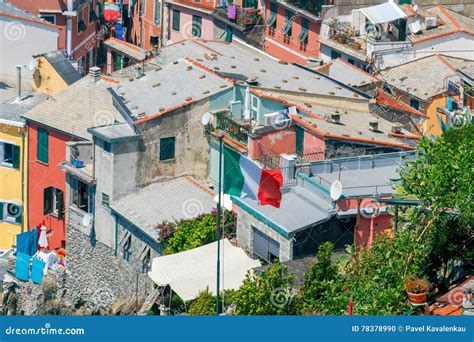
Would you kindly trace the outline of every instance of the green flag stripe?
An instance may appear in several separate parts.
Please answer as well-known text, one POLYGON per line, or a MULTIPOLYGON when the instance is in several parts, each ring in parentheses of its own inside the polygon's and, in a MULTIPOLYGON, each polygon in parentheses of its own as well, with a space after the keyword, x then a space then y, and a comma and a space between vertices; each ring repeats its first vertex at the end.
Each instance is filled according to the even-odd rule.
POLYGON ((227 194, 236 196, 240 197, 243 187, 245 180, 240 168, 240 154, 237 152, 226 147, 224 147, 224 162, 223 175, 224 173, 223 182, 223 192, 227 194))

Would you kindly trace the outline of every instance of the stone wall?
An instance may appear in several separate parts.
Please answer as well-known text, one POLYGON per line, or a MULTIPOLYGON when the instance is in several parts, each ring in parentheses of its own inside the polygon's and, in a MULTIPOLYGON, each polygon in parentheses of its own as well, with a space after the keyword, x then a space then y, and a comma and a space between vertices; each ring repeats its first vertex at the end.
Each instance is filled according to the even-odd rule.
POLYGON ((258 220, 241 208, 237 208, 237 245, 247 251, 249 254, 253 254, 253 226, 276 241, 280 243, 279 260, 283 262, 284 261, 293 260, 293 248, 290 240, 280 235, 274 230, 258 220))
POLYGON ((400 149, 393 148, 387 147, 380 147, 373 145, 367 145, 351 142, 344 142, 337 140, 326 140, 325 149, 325 159, 330 159, 348 157, 364 155, 371 155, 383 153, 387 153, 400 151, 400 149))

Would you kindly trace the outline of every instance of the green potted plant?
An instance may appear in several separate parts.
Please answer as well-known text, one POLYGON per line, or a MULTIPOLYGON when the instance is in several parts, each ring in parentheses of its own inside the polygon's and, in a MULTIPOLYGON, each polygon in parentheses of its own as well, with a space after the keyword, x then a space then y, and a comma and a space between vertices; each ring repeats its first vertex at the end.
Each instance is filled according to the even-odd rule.
POLYGON ((405 286, 409 301, 414 304, 421 304, 426 301, 427 293, 430 287, 430 283, 426 279, 414 278, 406 278, 405 281, 405 286))

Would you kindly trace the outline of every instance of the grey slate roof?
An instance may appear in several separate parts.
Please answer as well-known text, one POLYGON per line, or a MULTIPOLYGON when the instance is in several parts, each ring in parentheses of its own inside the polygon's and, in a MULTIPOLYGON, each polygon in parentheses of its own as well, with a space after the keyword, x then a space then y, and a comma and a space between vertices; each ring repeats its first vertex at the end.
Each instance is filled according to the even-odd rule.
POLYGON ((287 187, 281 188, 282 194, 280 209, 269 205, 259 206, 257 202, 249 199, 232 197, 232 201, 236 203, 239 207, 243 207, 246 211, 255 212, 266 221, 271 227, 284 236, 289 237, 294 233, 300 230, 310 227, 327 220, 335 214, 335 210, 330 206, 329 202, 319 197, 304 187, 299 185, 287 187))
POLYGON ((216 204, 213 199, 213 194, 198 186, 195 180, 185 176, 185 177, 176 178, 172 180, 154 183, 123 197, 111 204, 113 210, 139 228, 147 233, 152 237, 157 238, 158 232, 157 225, 164 222, 172 222, 184 219, 188 219, 196 217, 201 214, 210 213, 216 204))
POLYGON ((29 110, 42 102, 46 99, 46 96, 40 93, 33 92, 30 80, 22 80, 22 99, 19 103, 16 100, 17 89, 16 84, 16 76, 0 75, 0 120, 4 120, 22 123, 25 121, 20 117, 29 110))
POLYGON ((281 64, 274 58, 261 51, 235 41, 228 43, 217 41, 187 40, 160 49, 158 56, 151 60, 156 64, 166 64, 187 57, 192 59, 223 76, 237 80, 243 81, 254 78, 258 81, 258 87, 290 91, 329 95, 333 92, 335 96, 351 97, 353 92, 326 78, 291 64, 281 64))
POLYGON ((344 83, 350 86, 359 87, 378 82, 376 78, 358 68, 339 58, 328 63, 316 69, 316 70, 325 74, 332 78, 344 83))
POLYGON ((224 90, 232 87, 232 84, 222 78, 193 65, 185 59, 181 59, 175 63, 170 63, 161 68, 149 70, 140 78, 134 78, 132 82, 126 77, 120 77, 119 71, 112 76, 121 82, 113 87, 113 91, 119 96, 121 96, 124 103, 128 109, 132 114, 133 119, 138 119, 153 116, 189 101, 195 101, 203 99, 224 90))
POLYGON ((439 55, 434 55, 419 59, 397 66, 385 69, 378 76, 390 85, 398 89, 408 93, 426 101, 432 97, 445 91, 447 79, 459 82, 459 78, 454 70, 472 65, 474 61, 439 55))
POLYGON ((146 50, 142 48, 137 46, 120 40, 116 38, 109 38, 104 41, 104 45, 105 45, 113 49, 124 54, 128 57, 132 58, 136 61, 141 61, 145 60, 146 56, 146 50))
POLYGON ((81 76, 77 70, 73 66, 71 63, 61 51, 57 50, 53 51, 43 54, 43 55, 64 80, 68 85, 70 85, 75 82, 79 80, 81 76))
POLYGON ((474 81, 474 63, 469 66, 459 68, 457 71, 462 74, 462 76, 466 77, 467 78, 472 81, 473 79, 474 81))
POLYGON ((371 169, 340 171, 342 172, 324 173, 318 174, 313 180, 318 181, 320 176, 324 181, 323 187, 329 185, 335 180, 340 180, 343 186, 343 196, 358 196, 378 194, 392 194, 394 190, 390 184, 390 180, 400 178, 399 173, 400 166, 393 165, 389 166, 381 167, 371 169))
POLYGON ((30 13, 15 6, 14 5, 3 0, 0 0, 0 12, 2 12, 19 17, 30 19, 40 22, 46 23, 47 21, 30 13))
POLYGON ((82 139, 91 140, 91 134, 86 130, 91 127, 109 125, 118 122, 124 122, 123 118, 114 107, 111 94, 106 88, 113 86, 113 84, 105 80, 100 80, 95 83, 91 82, 90 77, 84 77, 56 95, 51 97, 22 116, 27 119, 50 127, 82 139))
POLYGON ((119 124, 108 125, 90 128, 87 131, 93 135, 100 138, 103 140, 110 142, 115 142, 122 141, 139 137, 134 131, 130 125, 126 123, 117 123, 119 124))

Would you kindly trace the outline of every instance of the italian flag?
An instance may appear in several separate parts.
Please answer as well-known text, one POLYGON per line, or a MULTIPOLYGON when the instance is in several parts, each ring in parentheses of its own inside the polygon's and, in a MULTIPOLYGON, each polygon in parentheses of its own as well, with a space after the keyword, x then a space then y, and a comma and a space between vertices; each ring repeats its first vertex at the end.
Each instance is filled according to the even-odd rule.
POLYGON ((237 197, 248 198, 257 201, 261 205, 270 205, 279 208, 282 196, 280 189, 283 182, 282 173, 278 170, 270 170, 262 168, 259 164, 235 151, 224 146, 224 163, 223 192, 237 197))

